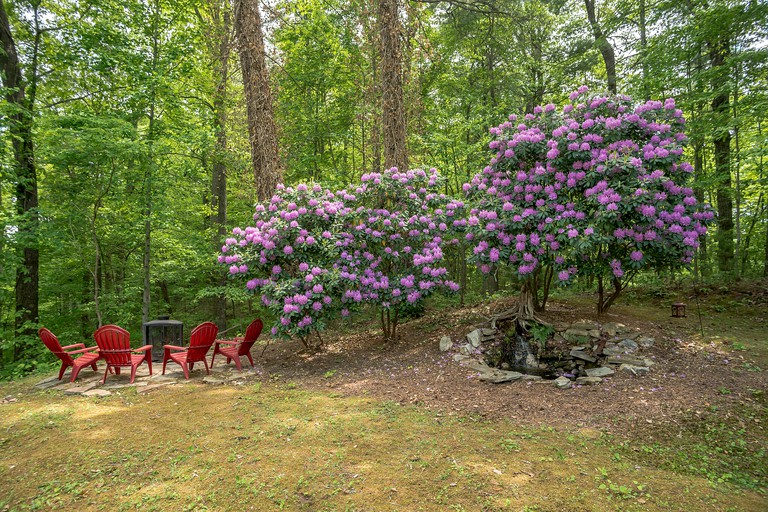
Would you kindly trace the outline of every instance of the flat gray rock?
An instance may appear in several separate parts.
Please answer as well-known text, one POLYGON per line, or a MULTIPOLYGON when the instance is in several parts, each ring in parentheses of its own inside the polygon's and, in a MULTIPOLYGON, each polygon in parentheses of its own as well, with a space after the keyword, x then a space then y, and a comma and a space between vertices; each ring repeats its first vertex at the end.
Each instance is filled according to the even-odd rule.
POLYGON ((624 349, 625 353, 629 353, 630 354, 636 352, 639 348, 638 343, 630 339, 624 339, 618 343, 618 347, 624 349))
POLYGON ((595 385, 601 383, 603 379, 599 377, 592 377, 586 376, 588 377, 578 377, 576 380, 576 384, 583 385, 595 385))
POLYGON ((570 352, 570 356, 574 358, 589 362, 595 362, 596 358, 588 354, 582 350, 576 349, 572 349, 570 352))
POLYGON ((472 359, 468 356, 463 354, 454 354, 453 359, 456 362, 460 362, 465 361, 469 359, 472 359))
POLYGON ((471 346, 476 348, 480 346, 482 341, 482 329, 476 329, 467 334, 466 338, 468 342, 471 346))
POLYGON ((443 336, 440 340, 439 345, 439 350, 442 352, 450 351, 453 346, 453 342, 449 336, 443 336))
POLYGON ((210 376, 205 376, 202 381, 207 384, 219 385, 224 384, 224 380, 220 379, 210 376))
POLYGON ((637 366, 625 363, 620 366, 619 369, 620 372, 626 372, 636 376, 642 376, 648 374, 650 370, 648 367, 642 366, 637 366))
POLYGON ((485 382, 497 383, 512 382, 520 379, 524 376, 521 373, 512 371, 496 370, 495 369, 484 373, 478 379, 485 382))
POLYGON ((81 394, 95 387, 95 384, 88 384, 82 385, 66 388, 64 391, 65 394, 81 394))
POLYGON ((605 333, 609 336, 615 336, 625 330, 625 325, 620 323, 614 322, 609 322, 602 325, 602 329, 604 333, 605 333))
POLYGON ((614 364, 618 365, 625 364, 629 364, 635 366, 643 366, 647 367, 653 365, 653 361, 646 358, 630 355, 619 355, 606 358, 606 364, 614 364))
POLYGON ((590 368, 585 370, 588 377, 605 377, 610 376, 615 374, 615 372, 612 368, 606 367, 601 367, 597 368, 590 368))
POLYGON ((567 389, 572 387, 572 381, 566 377, 562 376, 561 376, 554 380, 554 385, 559 389, 567 389))

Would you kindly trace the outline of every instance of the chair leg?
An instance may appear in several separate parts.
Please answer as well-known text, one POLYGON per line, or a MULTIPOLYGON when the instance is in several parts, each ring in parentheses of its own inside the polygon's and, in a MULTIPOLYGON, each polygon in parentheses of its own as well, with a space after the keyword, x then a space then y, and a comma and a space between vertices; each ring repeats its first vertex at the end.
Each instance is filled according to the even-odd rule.
POLYGON ((238 370, 241 371, 242 371, 242 367, 239 356, 237 356, 233 358, 234 363, 235 363, 238 370))
MULTIPOLYGON (((104 376, 102 380, 102 384, 104 384, 106 380, 106 378, 111 367, 108 363, 105 371, 104 376)), ((117 368, 114 370, 118 373, 119 373, 117 368)))
POLYGON ((247 357, 249 361, 251 366, 254 367, 254 362, 252 357, 250 351, 244 355, 248 356, 247 357))
POLYGON ((58 378, 58 380, 61 380, 63 376, 65 371, 68 366, 65 362, 62 362, 58 378))
POLYGON ((214 360, 217 353, 219 353, 218 350, 218 345, 215 345, 213 354, 212 355, 210 366, 210 368, 212 368, 214 364, 214 360))
POLYGON ((78 365, 73 365, 71 374, 70 378, 70 382, 74 382, 81 368, 82 367, 76 366, 78 365))
POLYGON ((203 360, 203 364, 204 363, 207 375, 210 375, 210 370, 208 366, 207 362, 204 358, 203 360))
POLYGON ((164 356, 163 362, 162 375, 165 375, 166 370, 166 366, 168 359, 165 357, 164 356))
POLYGON ((145 360, 147 363, 149 371, 149 374, 151 377, 152 373, 152 366, 151 351, 148 350, 146 353, 145 360))
POLYGON ((187 364, 183 364, 182 366, 181 364, 185 377, 185 379, 188 380, 189 378, 189 369, 187 364))
POLYGON ((97 366, 96 362, 95 362, 91 364, 92 369, 95 371, 97 371, 97 366))
POLYGON ((136 370, 138 365, 132 365, 131 368, 130 384, 134 383, 136 370))

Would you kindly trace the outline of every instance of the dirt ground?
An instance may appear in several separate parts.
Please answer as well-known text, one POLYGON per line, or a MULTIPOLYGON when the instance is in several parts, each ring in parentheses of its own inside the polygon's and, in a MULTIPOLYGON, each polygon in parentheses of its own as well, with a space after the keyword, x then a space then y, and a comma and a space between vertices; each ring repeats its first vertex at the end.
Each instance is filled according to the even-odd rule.
MULTIPOLYGON (((479 381, 476 373, 453 361, 454 351, 440 352, 438 345, 441 337, 448 334, 455 342, 462 340, 465 334, 511 303, 508 299, 469 308, 445 309, 431 312, 402 326, 398 343, 384 344, 376 324, 351 334, 325 334, 325 350, 316 354, 302 354, 299 342, 272 342, 258 361, 270 379, 289 381, 346 395, 366 395, 403 404, 417 404, 443 413, 493 418, 506 418, 527 425, 537 424, 577 429, 590 428, 616 434, 632 432, 634 436, 646 434, 650 439, 662 424, 667 432, 685 428, 714 412, 744 424, 744 428, 764 430, 759 417, 763 416, 768 375, 747 355, 729 350, 727 339, 716 342, 690 334, 698 330, 699 320, 692 310, 686 319, 669 318, 668 308, 618 306, 601 319, 596 318, 589 302, 577 299, 553 301, 543 319, 558 324, 584 319, 602 322, 620 322, 656 339, 656 344, 643 352, 656 362, 647 376, 636 376, 618 373, 596 386, 575 387, 567 390, 556 389, 550 381, 492 384, 479 381), (742 413, 746 409, 756 411, 754 415, 742 413)), ((758 314, 767 315, 764 302, 753 312, 757 321, 765 326, 764 342, 768 345, 768 326, 758 314)))

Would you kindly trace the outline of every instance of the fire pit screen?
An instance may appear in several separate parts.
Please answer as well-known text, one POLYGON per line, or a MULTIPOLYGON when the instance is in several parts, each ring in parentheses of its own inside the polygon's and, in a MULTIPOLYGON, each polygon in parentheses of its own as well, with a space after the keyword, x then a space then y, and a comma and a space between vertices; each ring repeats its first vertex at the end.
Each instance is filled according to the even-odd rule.
POLYGON ((159 317, 159 319, 147 322, 143 324, 143 339, 144 345, 152 345, 152 361, 162 361, 163 357, 164 345, 169 345, 184 346, 183 331, 183 322, 168 319, 168 317, 159 317))

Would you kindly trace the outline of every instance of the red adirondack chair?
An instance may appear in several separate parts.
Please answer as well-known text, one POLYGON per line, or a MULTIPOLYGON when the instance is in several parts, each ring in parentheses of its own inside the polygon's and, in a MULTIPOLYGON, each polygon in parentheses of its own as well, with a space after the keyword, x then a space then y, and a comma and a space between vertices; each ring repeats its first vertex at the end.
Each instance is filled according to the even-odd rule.
POLYGON ((207 374, 211 374, 206 359, 207 353, 213 344, 218 333, 218 328, 213 322, 204 322, 193 329, 190 335, 190 340, 189 347, 182 347, 170 345, 164 345, 163 369, 162 373, 165 374, 166 366, 169 359, 174 362, 178 363, 182 368, 186 379, 189 379, 189 373, 193 368, 195 362, 203 362, 205 366, 207 374))
POLYGON ((114 368, 116 374, 120 374, 120 369, 124 367, 131 367, 131 375, 130 382, 134 383, 136 370, 142 362, 146 362, 149 368, 149 374, 152 375, 152 366, 151 353, 152 345, 148 345, 135 349, 131 349, 130 344, 130 334, 124 329, 116 325, 104 325, 95 331, 94 338, 99 348, 99 352, 102 358, 106 361, 107 365, 102 384, 106 381, 106 378, 110 368, 114 368), (143 352, 143 354, 136 354, 139 352, 143 352))
POLYGON ((216 354, 221 354, 227 357, 227 363, 233 360, 238 370, 242 370, 240 356, 246 355, 253 368, 254 364, 250 351, 253 345, 257 340, 260 335, 263 328, 263 323, 261 319, 256 319, 248 326, 244 337, 235 339, 230 341, 226 340, 219 340, 215 342, 214 351, 211 362, 211 367, 213 367, 214 361, 216 354))
POLYGON ((58 339, 51 331, 46 328, 39 328, 38 335, 49 350, 60 359, 62 363, 59 374, 58 379, 61 380, 66 369, 70 366, 72 367, 70 382, 74 382, 81 369, 90 365, 95 372, 97 368, 96 362, 99 358, 98 347, 85 347, 84 343, 79 343, 62 347, 58 339), (83 354, 78 357, 71 357, 76 354, 83 354), (79 350, 70 350, 75 348, 79 350))

